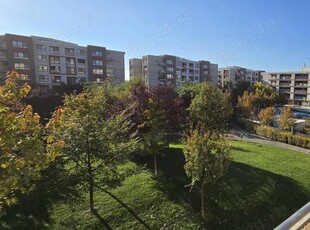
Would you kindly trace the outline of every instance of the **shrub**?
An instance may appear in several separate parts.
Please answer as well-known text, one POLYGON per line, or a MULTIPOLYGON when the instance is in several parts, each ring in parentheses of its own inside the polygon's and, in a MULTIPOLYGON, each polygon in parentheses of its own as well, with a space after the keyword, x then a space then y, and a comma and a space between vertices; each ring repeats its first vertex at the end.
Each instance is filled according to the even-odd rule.
POLYGON ((294 134, 292 134, 289 132, 284 131, 280 131, 277 129, 270 127, 258 126, 254 126, 254 130, 256 134, 267 138, 273 140, 282 142, 297 146, 306 148, 310 149, 310 138, 294 134))

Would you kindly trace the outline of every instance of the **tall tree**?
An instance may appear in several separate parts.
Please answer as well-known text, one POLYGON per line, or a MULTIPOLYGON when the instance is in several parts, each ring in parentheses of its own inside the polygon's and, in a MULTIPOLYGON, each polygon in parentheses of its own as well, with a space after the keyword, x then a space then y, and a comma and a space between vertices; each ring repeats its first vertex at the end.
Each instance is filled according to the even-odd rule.
POLYGON ((146 121, 142 124, 137 127, 144 130, 142 138, 143 147, 145 152, 153 156, 154 164, 154 173, 156 177, 158 173, 157 166, 157 156, 162 153, 163 149, 167 146, 167 134, 165 131, 165 110, 157 110, 157 103, 150 99, 149 98, 148 108, 145 112, 146 121))
POLYGON ((232 108, 229 102, 228 98, 221 90, 214 86, 208 83, 202 83, 199 93, 193 100, 189 108, 189 117, 190 125, 193 129, 206 130, 213 132, 223 133, 227 129, 228 125, 227 124, 229 120, 232 113, 232 108))
POLYGON ((52 120, 48 123, 47 127, 50 134, 48 141, 49 141, 48 151, 52 153, 56 151, 54 145, 55 141, 63 141, 63 146, 60 150, 69 160, 75 163, 77 172, 86 176, 81 178, 81 182, 87 186, 89 195, 89 206, 92 213, 97 216, 94 204, 94 191, 95 183, 99 183, 108 184, 110 178, 116 171, 116 166, 121 162, 127 158, 127 156, 137 148, 137 140, 134 133, 130 133, 131 128, 131 124, 123 112, 111 115, 108 110, 113 102, 109 86, 106 82, 103 85, 86 88, 81 94, 75 95, 69 95, 65 97, 64 107, 59 109, 55 114, 52 120))
POLYGON ((275 107, 271 106, 269 107, 268 107, 260 111, 259 116, 260 120, 262 125, 268 126, 272 123, 274 115, 274 108, 275 107))
POLYGON ((287 130, 292 132, 293 134, 293 126, 295 122, 295 119, 293 117, 293 111, 291 107, 289 106, 284 106, 282 110, 281 114, 279 118, 279 127, 283 130, 287 130))
POLYGON ((241 98, 239 95, 238 100, 238 107, 239 111, 244 118, 250 118, 252 115, 254 107, 253 106, 254 101, 254 97, 252 93, 248 91, 245 91, 242 96, 241 98))
POLYGON ((205 218, 205 194, 208 185, 211 190, 211 186, 215 184, 217 180, 225 174, 230 163, 229 152, 229 148, 227 144, 222 137, 212 134, 209 132, 201 133, 196 129, 185 138, 184 143, 184 154, 186 162, 185 167, 186 174, 191 178, 191 185, 194 186, 197 184, 200 188, 201 203, 201 216, 205 218))
POLYGON ((28 94, 31 89, 28 83, 19 88, 16 82, 18 75, 16 72, 11 72, 6 78, 5 85, 0 87, 0 210, 3 205, 16 202, 15 192, 17 190, 22 193, 28 192, 33 184, 34 180, 40 179, 40 171, 48 166, 49 162, 53 159, 52 155, 44 153, 43 129, 39 121, 40 117, 34 113, 30 105, 24 105, 19 102, 28 94))
POLYGON ((176 91, 171 87, 163 86, 157 86, 150 88, 149 94, 153 101, 156 101, 158 109, 159 110, 164 110, 165 112, 166 124, 166 131, 170 133, 176 132, 180 130, 181 126, 181 125, 185 123, 185 109, 184 109, 182 100, 178 95, 176 91))

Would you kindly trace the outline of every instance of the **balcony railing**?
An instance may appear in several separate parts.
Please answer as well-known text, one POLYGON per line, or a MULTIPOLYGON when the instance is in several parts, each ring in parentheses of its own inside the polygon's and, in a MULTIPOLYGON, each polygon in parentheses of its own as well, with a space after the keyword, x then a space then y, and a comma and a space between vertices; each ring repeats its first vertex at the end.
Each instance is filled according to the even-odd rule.
POLYGON ((294 93, 299 94, 307 94, 307 90, 295 90, 294 93))
POLYGON ((308 202, 308 203, 296 212, 281 224, 274 229, 277 230, 284 230, 288 229, 293 230, 305 229, 305 230, 310 228, 310 202, 308 202))

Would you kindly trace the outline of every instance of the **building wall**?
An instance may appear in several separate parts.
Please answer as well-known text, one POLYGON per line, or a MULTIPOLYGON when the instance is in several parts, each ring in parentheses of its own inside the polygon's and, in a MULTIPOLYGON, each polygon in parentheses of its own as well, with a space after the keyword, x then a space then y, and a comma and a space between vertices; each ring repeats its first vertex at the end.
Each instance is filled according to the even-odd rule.
POLYGON ((152 87, 156 86, 160 84, 164 84, 165 73, 164 66, 165 68, 164 59, 162 56, 158 56, 148 55, 147 56, 143 56, 142 61, 142 74, 145 80, 145 82, 147 86, 152 87))
POLYGON ((91 45, 87 46, 87 50, 88 68, 88 73, 89 81, 97 82, 101 82, 107 79, 106 64, 106 48, 102 47, 94 46, 89 46, 91 45), (96 61, 102 61, 102 65, 94 65, 93 62, 96 61), (99 70, 102 72, 96 73, 93 72, 97 70, 99 70))
POLYGON ((106 52, 106 68, 107 78, 112 80, 111 81, 114 83, 121 83, 125 81, 124 59, 125 52, 124 54, 124 52, 108 50, 106 52))
POLYGON ((131 58, 133 59, 129 59, 129 69, 130 79, 141 78, 142 76, 142 59, 136 58, 131 58))
POLYGON ((288 103, 295 105, 302 106, 310 106, 310 71, 304 71, 299 72, 280 72, 262 73, 262 82, 266 85, 271 85, 276 92, 280 92, 285 94, 288 103))
POLYGON ((256 82, 261 80, 261 73, 265 71, 258 70, 254 70, 248 69, 241 67, 235 66, 231 66, 233 67, 220 68, 219 71, 219 84, 223 87, 226 85, 230 84, 234 86, 241 81, 248 81, 252 83, 252 84, 256 82))
POLYGON ((8 59, 7 54, 6 43, 5 36, 0 36, 0 84, 3 84, 5 80, 7 71, 8 71, 8 59))

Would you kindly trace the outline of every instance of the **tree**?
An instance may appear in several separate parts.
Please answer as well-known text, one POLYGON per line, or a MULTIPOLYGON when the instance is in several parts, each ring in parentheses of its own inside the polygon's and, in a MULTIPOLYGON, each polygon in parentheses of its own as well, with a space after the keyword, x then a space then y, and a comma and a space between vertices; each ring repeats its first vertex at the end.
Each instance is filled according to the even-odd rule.
POLYGON ((293 112, 291 107, 287 106, 283 107, 281 114, 279 118, 279 127, 283 130, 287 130, 292 132, 293 134, 293 126, 295 122, 295 119, 293 117, 293 112))
MULTIPOLYGON (((137 146, 137 139, 134 133, 130 133, 131 127, 131 123, 125 115, 124 117, 124 111, 113 115, 109 113, 109 109, 114 101, 111 97, 111 92, 108 82, 102 85, 85 88, 81 94, 75 95, 69 95, 65 97, 63 108, 59 108, 55 113, 52 120, 48 123, 47 127, 49 132, 48 145, 48 151, 52 154, 58 149, 53 145, 57 141, 62 141, 63 145, 60 150, 63 155, 76 165, 76 172, 84 176, 80 178, 82 183, 87 185, 89 197, 89 206, 92 213, 98 217, 97 213, 94 206, 94 188, 97 183, 106 185, 110 183, 110 179, 116 172, 116 168, 118 164, 126 159, 130 153, 136 150, 137 146)), ((107 227, 102 218, 99 218, 103 224, 107 227)))
POLYGON ((53 160, 53 155, 44 153, 43 129, 39 121, 40 117, 34 113, 30 105, 24 105, 19 102, 28 94, 31 89, 29 85, 25 83, 22 87, 18 87, 16 81, 19 75, 15 72, 10 72, 6 78, 5 85, 0 87, 0 210, 3 205, 14 203, 16 202, 15 192, 18 191, 22 193, 26 193, 30 191, 34 181, 40 178, 40 171, 48 166, 50 161, 53 160))
POLYGON ((230 104, 227 96, 219 89, 212 85, 208 83, 203 83, 200 89, 199 93, 193 100, 189 108, 189 118, 190 126, 194 129, 203 130, 207 130, 210 132, 215 132, 220 133, 224 132, 227 128, 227 124, 229 120, 232 113, 232 108, 230 104))
POLYGON ((307 118, 305 121, 304 132, 308 135, 310 135, 310 118, 307 118))
POLYGON ((150 88, 149 94, 151 99, 157 103, 158 110, 164 110, 165 112, 166 126, 166 131, 170 133, 176 132, 180 130, 181 126, 181 125, 185 123, 185 110, 183 106, 183 101, 179 97, 175 90, 171 87, 163 86, 157 86, 150 88))
POLYGON ((254 107, 253 106, 254 101, 254 97, 252 93, 248 91, 245 91, 242 96, 241 98, 239 95, 238 100, 238 107, 240 112, 243 117, 247 119, 250 118, 253 112, 254 107))
POLYGON ((158 173, 157 166, 157 155, 159 155, 167 145, 167 140, 166 142, 167 134, 165 131, 165 110, 156 110, 157 103, 150 99, 149 98, 148 108, 145 112, 146 121, 142 124, 137 127, 144 130, 143 132, 142 141, 144 150, 149 154, 153 156, 154 164, 154 173, 156 177, 158 173))
POLYGON ((194 84, 190 82, 184 82, 183 81, 182 86, 178 91, 179 97, 183 100, 183 104, 185 108, 188 108, 190 105, 192 101, 195 97, 195 96, 199 94, 200 89, 204 83, 196 84, 194 84))
POLYGON ((272 123, 274 115, 274 108, 275 107, 272 106, 268 107, 260 111, 259 116, 262 125, 268 126, 272 123))
POLYGON ((201 133, 196 129, 185 138, 184 143, 184 154, 186 162, 184 167, 187 175, 191 178, 191 186, 198 184, 200 188, 201 203, 201 216, 205 218, 205 194, 208 184, 210 187, 215 184, 217 180, 225 174, 230 163, 229 152, 229 148, 227 144, 222 137, 212 134, 209 132, 201 133))

